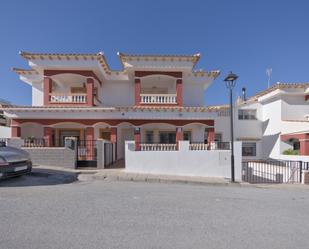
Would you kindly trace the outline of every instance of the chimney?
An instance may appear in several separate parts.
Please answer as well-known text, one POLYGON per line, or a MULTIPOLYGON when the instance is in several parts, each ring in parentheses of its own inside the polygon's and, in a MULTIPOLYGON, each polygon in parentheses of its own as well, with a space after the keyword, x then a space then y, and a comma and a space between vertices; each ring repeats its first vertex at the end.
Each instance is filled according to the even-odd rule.
POLYGON ((244 86, 242 89, 242 100, 245 101, 246 101, 246 89, 244 86))

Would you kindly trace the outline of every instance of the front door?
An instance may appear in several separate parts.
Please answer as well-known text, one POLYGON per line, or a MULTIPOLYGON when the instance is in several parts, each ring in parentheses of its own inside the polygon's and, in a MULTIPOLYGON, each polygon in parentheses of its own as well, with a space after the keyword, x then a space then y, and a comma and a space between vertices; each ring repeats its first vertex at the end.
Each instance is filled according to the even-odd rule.
POLYGON ((134 139, 134 130, 133 128, 129 128, 127 129, 122 129, 122 143, 120 147, 120 153, 119 157, 121 158, 125 158, 125 141, 133 141, 134 139))
POLYGON ((60 139, 59 144, 60 146, 64 146, 65 142, 65 138, 70 137, 74 137, 78 139, 76 140, 80 140, 80 130, 60 130, 59 135, 59 141, 60 139))

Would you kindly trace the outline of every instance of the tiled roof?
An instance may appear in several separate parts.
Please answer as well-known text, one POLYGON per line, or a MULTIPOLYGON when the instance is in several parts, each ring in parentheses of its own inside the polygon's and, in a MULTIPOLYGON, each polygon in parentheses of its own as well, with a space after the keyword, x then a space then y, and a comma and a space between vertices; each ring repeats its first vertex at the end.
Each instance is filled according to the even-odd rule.
POLYGON ((253 100, 257 100, 258 98, 267 94, 273 91, 280 89, 280 90, 285 89, 305 89, 309 87, 309 82, 303 83, 285 83, 277 82, 276 84, 272 86, 261 92, 260 92, 253 96, 249 98, 248 99, 247 101, 253 100))
POLYGON ((38 74, 40 73, 33 69, 26 69, 12 68, 12 71, 16 72, 18 75, 29 75, 38 74))
POLYGON ((106 73, 110 75, 112 74, 116 74, 125 73, 125 71, 121 71, 111 70, 109 66, 103 53, 104 52, 92 53, 34 53, 21 51, 20 54, 22 57, 28 60, 33 60, 38 59, 43 60, 47 59, 48 60, 97 60, 100 64, 106 73))
POLYGON ((123 63, 126 61, 134 60, 153 61, 189 61, 193 62, 193 65, 195 65, 198 61, 200 59, 200 55, 199 53, 192 55, 145 55, 129 54, 125 54, 120 52, 116 53, 118 54, 122 63, 123 63))
POLYGON ((54 106, 27 106, 11 105, 3 106, 3 109, 9 111, 38 111, 61 110, 84 111, 82 110, 89 111, 120 111, 118 112, 125 111, 167 111, 190 112, 211 112, 228 109, 228 106, 219 106, 197 107, 191 107, 165 106, 167 107, 161 106, 143 106, 121 107, 98 107, 76 106, 58 106, 60 105, 54 106))
MULTIPOLYGON (((118 53, 120 59, 123 66, 123 70, 112 70, 108 64, 103 52, 93 53, 36 53, 20 51, 20 55, 27 60, 33 60, 37 59, 44 60, 97 60, 103 69, 106 74, 110 75, 114 75, 127 74, 124 64, 125 61, 135 60, 152 61, 192 61, 194 67, 200 58, 200 54, 188 55, 138 55, 130 54, 118 53)), ((193 76, 198 77, 202 77, 206 76, 215 78, 219 76, 220 71, 211 71, 209 72, 201 70, 192 71, 193 76)), ((14 68, 14 71, 19 74, 29 74, 34 73, 34 71, 14 68)))

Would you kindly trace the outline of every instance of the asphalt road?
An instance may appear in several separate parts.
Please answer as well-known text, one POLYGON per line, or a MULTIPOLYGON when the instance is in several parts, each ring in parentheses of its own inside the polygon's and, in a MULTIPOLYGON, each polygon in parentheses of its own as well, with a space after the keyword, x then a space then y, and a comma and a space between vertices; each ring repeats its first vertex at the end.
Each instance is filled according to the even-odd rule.
MULTIPOLYGON (((269 189, 246 187, 200 186, 195 185, 100 181, 86 181, 66 184, 36 184, 32 185, 4 184, 0 187, 0 248, 7 249, 16 248, 31 249, 51 249, 120 248, 131 249, 142 248, 186 248, 265 248, 277 249, 299 248, 309 249, 309 189, 299 188, 269 189)), ((24 177, 19 181, 25 181, 24 177)))

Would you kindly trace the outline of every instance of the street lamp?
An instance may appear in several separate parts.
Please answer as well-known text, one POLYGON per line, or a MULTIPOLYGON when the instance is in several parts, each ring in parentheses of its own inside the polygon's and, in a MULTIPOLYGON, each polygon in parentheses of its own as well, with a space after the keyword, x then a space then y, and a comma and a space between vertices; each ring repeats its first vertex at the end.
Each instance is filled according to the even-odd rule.
POLYGON ((226 84, 226 86, 229 90, 230 106, 230 124, 231 142, 231 182, 235 182, 235 176, 234 157, 234 138, 233 119, 233 100, 232 91, 236 83, 236 81, 238 77, 237 75, 231 72, 230 72, 226 78, 224 80, 226 84))

